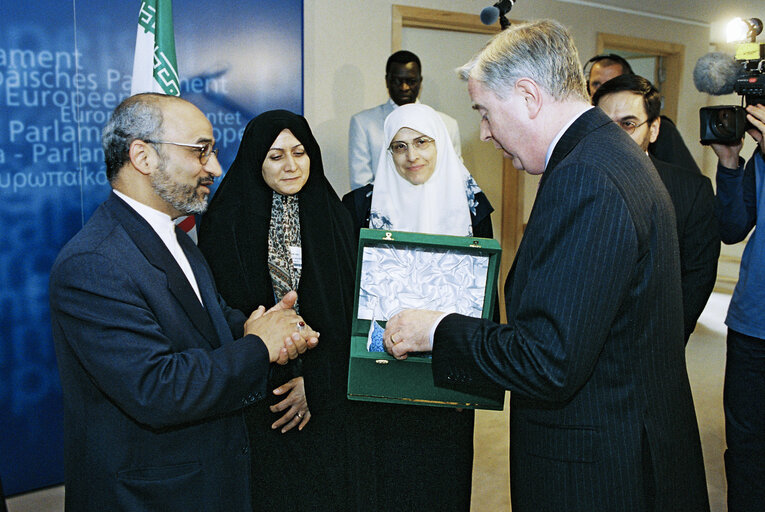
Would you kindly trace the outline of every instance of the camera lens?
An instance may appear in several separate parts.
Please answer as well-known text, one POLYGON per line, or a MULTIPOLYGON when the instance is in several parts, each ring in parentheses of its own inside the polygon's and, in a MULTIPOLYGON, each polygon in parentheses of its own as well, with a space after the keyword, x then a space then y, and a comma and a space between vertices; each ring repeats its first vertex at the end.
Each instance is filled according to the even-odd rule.
POLYGON ((733 109, 721 109, 716 111, 712 121, 712 127, 716 136, 726 139, 735 138, 737 130, 737 118, 733 109))
POLYGON ((746 117, 746 111, 740 106, 732 106, 721 105, 721 106, 702 107, 699 112, 700 122, 700 142, 705 145, 717 143, 722 144, 734 144, 739 142, 743 136, 745 132, 747 122, 746 117))

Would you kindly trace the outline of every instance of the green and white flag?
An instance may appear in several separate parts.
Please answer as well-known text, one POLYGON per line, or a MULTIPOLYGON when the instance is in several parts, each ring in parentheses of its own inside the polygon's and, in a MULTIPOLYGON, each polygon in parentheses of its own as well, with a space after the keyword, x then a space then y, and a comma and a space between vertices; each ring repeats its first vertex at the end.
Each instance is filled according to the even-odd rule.
POLYGON ((132 79, 131 95, 142 92, 155 92, 178 96, 180 95, 180 87, 175 48, 172 9, 172 0, 142 0, 139 15, 132 79))
MULTIPOLYGON (((180 96, 180 84, 175 49, 172 7, 172 0, 142 0, 139 15, 133 69, 131 89, 131 95, 144 92, 164 93, 169 95, 180 96)), ((196 244, 197 241, 195 216, 185 216, 176 219, 175 223, 189 235, 196 244)))

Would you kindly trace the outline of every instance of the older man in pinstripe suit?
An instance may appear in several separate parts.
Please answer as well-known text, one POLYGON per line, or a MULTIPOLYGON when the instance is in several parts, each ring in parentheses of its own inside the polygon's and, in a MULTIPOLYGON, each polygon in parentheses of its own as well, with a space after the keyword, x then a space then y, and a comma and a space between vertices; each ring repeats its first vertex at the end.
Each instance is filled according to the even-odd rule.
POLYGON ((668 195, 647 155, 601 111, 590 107, 576 49, 566 29, 552 20, 516 25, 500 33, 460 71, 481 118, 481 139, 492 141, 520 170, 543 175, 528 225, 505 285, 508 324, 431 311, 407 310, 388 321, 385 337, 387 350, 402 359, 411 351, 433 350, 433 377, 437 385, 476 391, 495 383, 511 390, 511 490, 513 511, 709 511, 699 436, 685 363, 678 247, 673 208, 668 195))

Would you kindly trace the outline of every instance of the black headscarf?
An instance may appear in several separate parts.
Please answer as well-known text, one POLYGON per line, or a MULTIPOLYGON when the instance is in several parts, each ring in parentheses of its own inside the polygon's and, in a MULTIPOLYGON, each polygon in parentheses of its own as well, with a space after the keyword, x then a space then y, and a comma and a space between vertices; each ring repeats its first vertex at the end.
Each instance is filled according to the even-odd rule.
POLYGON ((228 304, 248 314, 260 305, 271 307, 275 301, 268 265, 268 238, 273 192, 262 177, 262 165, 272 144, 282 130, 289 129, 303 145, 310 160, 309 178, 298 194, 302 255, 302 272, 298 288, 300 313, 313 328, 321 333, 319 346, 303 355, 303 373, 312 413, 332 401, 345 399, 352 310, 354 293, 356 247, 351 218, 325 176, 319 147, 304 117, 282 110, 264 112, 250 121, 246 128, 235 160, 222 181, 201 221, 199 232, 199 246, 211 267, 220 293, 228 304))

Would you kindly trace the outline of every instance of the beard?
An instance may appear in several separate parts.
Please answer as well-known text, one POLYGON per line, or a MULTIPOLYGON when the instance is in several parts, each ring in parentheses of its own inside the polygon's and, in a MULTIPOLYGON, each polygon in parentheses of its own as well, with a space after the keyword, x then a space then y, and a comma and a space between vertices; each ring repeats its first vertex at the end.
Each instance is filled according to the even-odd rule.
POLYGON ((650 144, 651 143, 650 138, 651 135, 649 130, 648 129, 640 141, 638 141, 639 146, 640 146, 643 151, 647 151, 650 144))
POLYGON ((213 180, 209 177, 199 178, 196 185, 181 184, 173 180, 173 176, 166 170, 166 163, 163 159, 158 168, 151 176, 151 183, 153 188, 157 195, 179 212, 185 215, 200 214, 206 212, 208 195, 198 196, 197 189, 203 185, 208 186, 212 184, 213 180))

